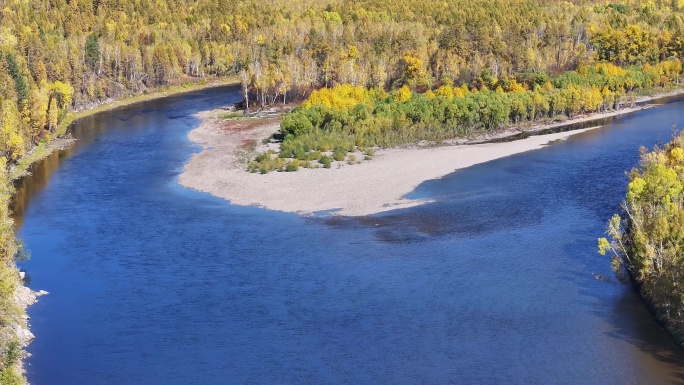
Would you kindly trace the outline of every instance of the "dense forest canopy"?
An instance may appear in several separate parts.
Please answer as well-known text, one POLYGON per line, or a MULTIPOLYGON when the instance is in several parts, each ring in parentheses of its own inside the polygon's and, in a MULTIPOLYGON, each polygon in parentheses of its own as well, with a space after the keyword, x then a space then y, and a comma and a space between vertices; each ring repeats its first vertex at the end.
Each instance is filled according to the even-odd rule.
POLYGON ((211 76, 239 75, 252 102, 262 105, 307 96, 311 90, 343 83, 387 90, 407 85, 414 91, 424 91, 445 84, 482 84, 483 73, 495 78, 509 76, 528 83, 539 74, 554 74, 598 61, 609 61, 622 66, 662 61, 671 57, 680 57, 684 48, 684 0, 610 2, 587 0, 561 1, 525 0, 412 1, 384 0, 329 1, 297 0, 252 1, 49 0, 1 0, 0 11, 0 152, 12 160, 21 156, 25 150, 55 129, 68 109, 165 85, 211 76))

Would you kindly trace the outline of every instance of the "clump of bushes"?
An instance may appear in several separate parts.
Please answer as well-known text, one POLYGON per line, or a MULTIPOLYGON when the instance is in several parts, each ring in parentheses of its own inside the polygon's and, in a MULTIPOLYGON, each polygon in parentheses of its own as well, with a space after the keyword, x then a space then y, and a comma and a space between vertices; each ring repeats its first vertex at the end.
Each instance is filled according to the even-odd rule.
POLYGON ((298 171, 300 164, 298 159, 294 159, 290 163, 289 162, 285 168, 285 171, 288 172, 293 172, 298 171))
POLYGON ((332 156, 335 161, 340 161, 344 160, 347 154, 347 150, 339 147, 336 147, 333 151, 332 156))
POLYGON ((274 170, 283 171, 287 164, 288 163, 286 159, 275 156, 275 151, 270 150, 266 152, 258 155, 253 162, 248 163, 248 171, 254 173, 258 172, 264 174, 274 170))
POLYGON ((333 159, 332 157, 325 155, 324 155, 319 159, 319 163, 323 165, 324 168, 331 168, 331 166, 333 159))

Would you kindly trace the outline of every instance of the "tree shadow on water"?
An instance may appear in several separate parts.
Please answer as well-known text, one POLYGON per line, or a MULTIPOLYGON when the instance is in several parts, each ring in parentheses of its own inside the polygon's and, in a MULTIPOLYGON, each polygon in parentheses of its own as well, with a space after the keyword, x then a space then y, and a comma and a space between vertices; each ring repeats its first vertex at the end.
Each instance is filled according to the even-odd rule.
MULTIPOLYGON (((605 333, 609 336, 629 343, 668 367, 672 380, 684 384, 684 349, 677 345, 674 340, 660 324, 656 321, 639 295, 627 284, 618 296, 613 298, 609 321, 613 329, 605 333)), ((653 370, 662 370, 660 367, 653 370)))
MULTIPOLYGON (((631 283, 619 283, 610 267, 609 258, 598 255, 595 248, 595 237, 590 238, 578 231, 578 239, 564 246, 565 254, 572 257, 573 266, 558 275, 567 281, 581 293, 578 306, 591 309, 591 313, 605 322, 598 333, 608 336, 609 340, 626 342, 638 350, 635 354, 643 353, 643 357, 630 358, 631 361, 643 367, 638 371, 650 377, 659 377, 659 381, 650 383, 671 383, 684 384, 684 351, 655 319, 642 299, 631 283)), ((608 345, 599 347, 608 351, 622 345, 618 343, 608 343, 608 345)), ((630 353, 620 352, 624 357, 630 353)), ((635 368, 624 367, 628 371, 635 368)), ((599 338, 596 343, 604 340, 599 338)))

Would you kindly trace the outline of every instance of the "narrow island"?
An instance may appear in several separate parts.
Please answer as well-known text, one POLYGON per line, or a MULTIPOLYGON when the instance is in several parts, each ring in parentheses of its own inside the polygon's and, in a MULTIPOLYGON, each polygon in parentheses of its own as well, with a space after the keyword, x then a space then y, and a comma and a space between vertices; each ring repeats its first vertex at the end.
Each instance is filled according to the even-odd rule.
MULTIPOLYGON (((283 115, 273 108, 270 114, 254 114, 250 117, 234 110, 219 109, 198 114, 201 124, 187 135, 190 140, 204 147, 203 151, 193 156, 179 177, 179 184, 229 200, 232 204, 256 206, 279 211, 311 215, 320 212, 334 215, 361 216, 424 204, 428 201, 404 198, 422 182, 444 176, 462 168, 542 147, 550 143, 597 127, 540 135, 535 134, 579 123, 630 113, 651 106, 638 104, 660 97, 680 94, 678 89, 655 96, 617 95, 605 87, 602 97, 595 87, 556 89, 549 83, 545 92, 538 84, 535 91, 527 91, 512 79, 511 92, 472 90, 467 87, 441 86, 438 93, 457 92, 438 97, 430 91, 420 95, 405 87, 388 94, 381 90, 367 90, 360 87, 342 86, 316 91, 300 106, 283 115), (518 113, 512 107, 520 100, 527 101, 518 113), (524 139, 505 141, 522 133, 530 135, 524 139), (404 120, 404 126, 391 127, 396 120, 404 120), (415 110, 416 120, 407 119, 407 114, 415 110), (385 128, 381 127, 383 121, 389 125, 385 128), (492 103, 491 109, 482 105, 492 103)), ((588 69, 587 75, 622 87, 608 72, 616 74, 625 82, 629 72, 611 65, 599 65, 588 69)))
POLYGON ((254 126, 233 127, 215 116, 220 111, 208 111, 198 115, 202 120, 200 126, 188 135, 190 140, 203 146, 205 150, 193 156, 179 177, 179 184, 229 200, 232 204, 257 206, 274 210, 304 214, 312 214, 323 211, 337 215, 360 216, 424 204, 424 200, 411 200, 403 197, 424 181, 441 177, 458 169, 542 147, 548 143, 589 129, 538 136, 512 142, 446 146, 433 148, 396 148, 379 150, 373 153, 372 159, 351 165, 346 161, 338 161, 331 165, 332 170, 318 169, 301 169, 297 172, 273 172, 266 174, 248 172, 247 167, 251 155, 259 151, 267 151, 268 145, 253 146, 279 129, 278 119, 259 122, 254 126))

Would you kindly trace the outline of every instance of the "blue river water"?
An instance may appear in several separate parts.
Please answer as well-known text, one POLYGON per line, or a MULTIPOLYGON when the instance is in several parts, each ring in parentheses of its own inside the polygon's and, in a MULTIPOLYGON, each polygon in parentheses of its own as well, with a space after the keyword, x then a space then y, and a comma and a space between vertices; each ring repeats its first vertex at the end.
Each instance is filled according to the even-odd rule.
POLYGON ((250 207, 243 207, 179 186, 176 179, 193 153, 201 150, 185 137, 199 123, 193 114, 238 100, 237 88, 219 88, 133 105, 78 121, 71 130, 79 143, 44 160, 18 187, 16 214, 20 234, 33 256, 20 266, 28 272, 31 288, 50 291, 28 310, 36 339, 30 346, 26 372, 32 385, 97 384, 654 384, 684 383, 684 353, 651 317, 631 287, 613 281, 608 259, 596 253, 596 241, 623 197, 627 180, 624 172, 637 164, 639 147, 669 140, 674 122, 684 124, 684 101, 673 100, 662 106, 610 120, 606 125, 544 148, 475 166, 420 185, 410 196, 434 199, 433 204, 361 218, 320 217, 308 218, 250 207))

